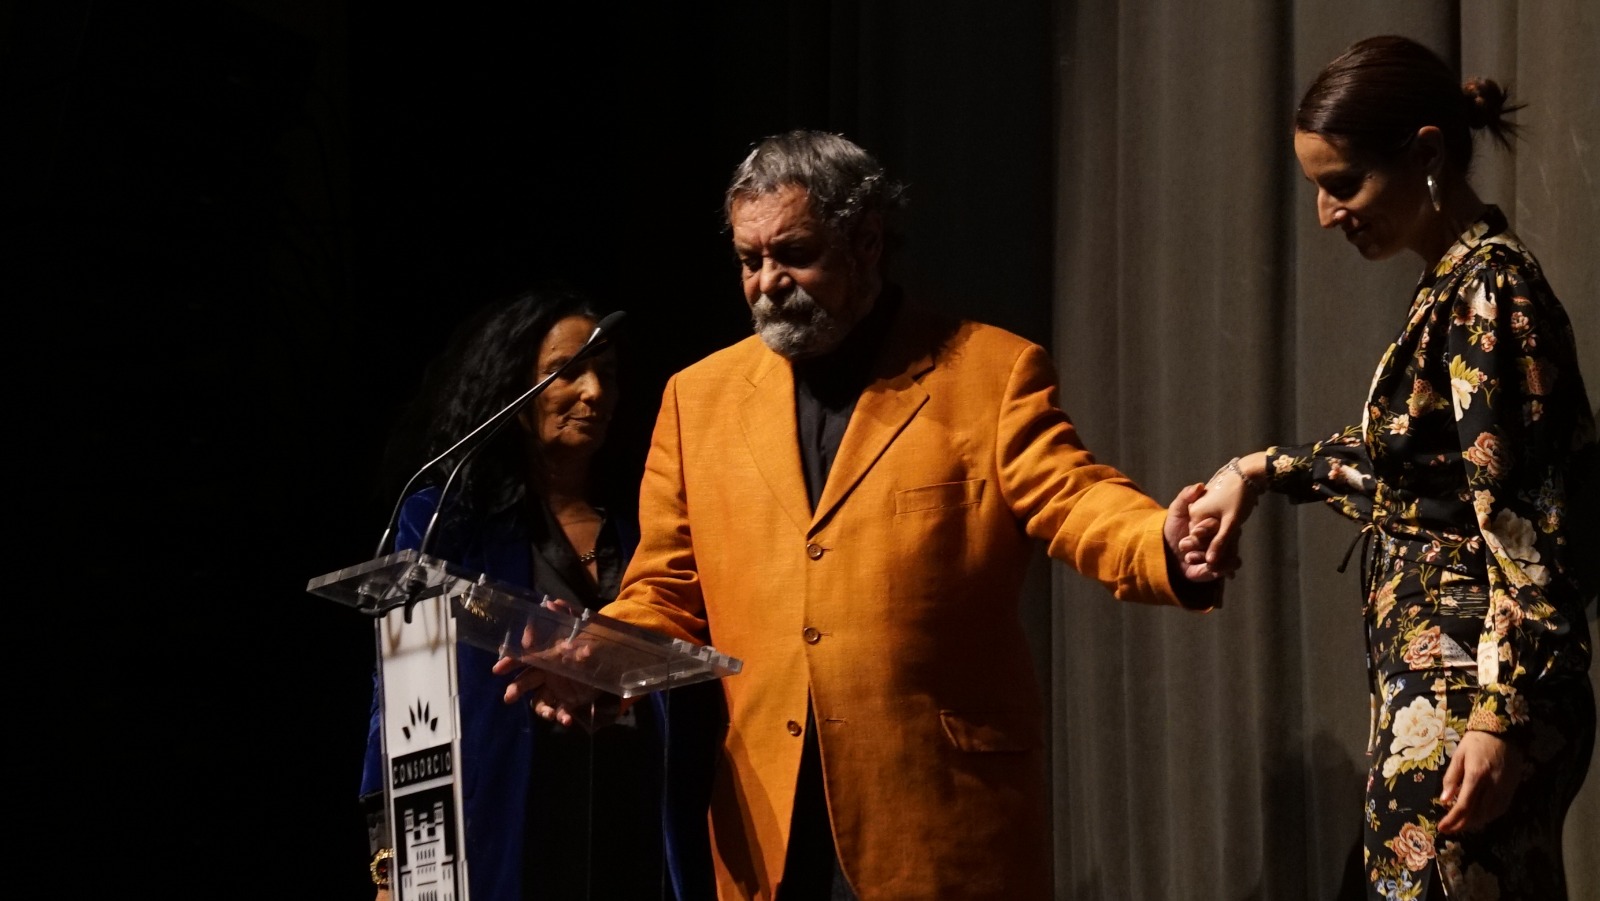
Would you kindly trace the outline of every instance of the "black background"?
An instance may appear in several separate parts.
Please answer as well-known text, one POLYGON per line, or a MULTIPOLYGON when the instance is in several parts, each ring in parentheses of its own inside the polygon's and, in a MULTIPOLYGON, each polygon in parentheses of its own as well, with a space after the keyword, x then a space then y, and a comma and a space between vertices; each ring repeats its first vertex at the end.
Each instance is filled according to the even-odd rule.
MULTIPOLYGON (((758 137, 796 126, 838 130, 872 147, 894 173, 913 170, 910 112, 893 94, 861 98, 864 32, 893 33, 892 15, 868 16, 857 3, 491 4, 479 8, 307 0, 119 3, 65 2, 11 4, 0 10, 5 104, 5 293, 11 301, 13 542, 14 740, 34 747, 20 776, 32 823, 21 849, 94 864, 29 870, 51 893, 76 896, 134 883, 170 897, 368 897, 366 838, 356 799, 372 667, 370 621, 304 590, 309 578, 371 558, 393 501, 378 478, 384 444, 400 410, 450 331, 486 300, 538 280, 561 278, 626 311, 623 402, 612 441, 634 483, 660 391, 670 372, 749 333, 719 202, 727 175, 758 137), (871 104, 878 133, 907 136, 875 145, 860 111, 871 104)), ((1021 277, 1042 289, 1048 281, 1048 116, 1024 119, 1009 108, 1041 109, 1048 97, 1047 28, 1028 28, 1038 45, 962 64, 1027 66, 1032 93, 957 86, 964 102, 1008 121, 996 154, 1033 153, 1002 174, 1034 189, 997 198, 996 213, 1041 239, 1021 277)), ((932 201, 985 151, 955 155, 925 143, 923 197, 932 201)), ((882 52, 910 71, 916 44, 885 39, 882 52)), ((1038 327, 1048 315, 1000 313, 1001 324, 1038 327)), ((930 57, 926 71, 963 79, 962 70, 930 57)))
MULTIPOLYGON (((7 94, 28 130, 11 216, 32 319, 26 394, 56 437, 36 449, 47 458, 30 532, 57 561, 78 612, 105 626, 89 651, 48 668, 39 714, 63 740, 43 763, 64 765, 58 778, 37 786, 48 832, 99 839, 97 868, 124 859, 179 896, 368 897, 365 830, 355 802, 372 664, 370 621, 304 591, 308 578, 370 558, 393 499, 381 496, 377 465, 395 415, 451 329, 483 301, 538 279, 565 278, 627 313, 625 399, 615 445, 641 447, 667 372, 748 332, 720 219, 720 186, 751 140, 788 124, 754 83, 726 78, 732 48, 710 14, 699 28, 646 7, 624 19, 566 4, 519 4, 476 15, 354 1, 332 14, 276 3, 269 14, 234 5, 161 3, 36 5, 12 12, 7 94)), ((63 604, 42 629, 79 616, 63 604)))

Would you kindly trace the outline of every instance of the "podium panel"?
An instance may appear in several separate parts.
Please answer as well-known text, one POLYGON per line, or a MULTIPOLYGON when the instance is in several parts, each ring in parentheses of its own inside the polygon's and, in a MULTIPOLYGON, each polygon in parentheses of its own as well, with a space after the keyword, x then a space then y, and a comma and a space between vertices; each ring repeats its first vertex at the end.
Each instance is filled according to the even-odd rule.
POLYGON ((507 585, 414 550, 405 550, 309 580, 307 591, 376 618, 387 819, 394 856, 390 866, 391 889, 397 900, 468 901, 470 884, 465 837, 457 648, 462 642, 552 672, 623 699, 737 674, 743 663, 712 648, 666 637, 586 610, 571 610, 558 600, 515 586, 507 585))

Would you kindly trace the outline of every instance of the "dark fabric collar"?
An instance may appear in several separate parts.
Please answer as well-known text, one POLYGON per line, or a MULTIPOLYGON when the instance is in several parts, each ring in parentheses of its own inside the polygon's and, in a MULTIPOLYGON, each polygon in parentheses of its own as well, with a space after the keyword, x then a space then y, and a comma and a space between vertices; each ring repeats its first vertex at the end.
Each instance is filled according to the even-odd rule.
POLYGON ((1497 205, 1487 204, 1480 215, 1462 231, 1440 259, 1422 273, 1419 279, 1420 288, 1446 276, 1471 257, 1480 246, 1493 239, 1502 239, 1506 236, 1511 237, 1509 223, 1503 211, 1497 205))
POLYGON ((597 508, 603 519, 595 548, 598 585, 589 579, 587 570, 568 541, 547 505, 536 499, 527 504, 533 510, 526 518, 526 528, 532 552, 532 582, 540 591, 594 609, 615 598, 619 590, 624 561, 623 549, 607 511, 597 508))
POLYGON ((822 355, 793 363, 796 425, 803 473, 811 508, 815 510, 858 398, 870 380, 874 366, 900 305, 900 293, 892 287, 886 287, 867 314, 834 350, 822 355))
POLYGON ((902 292, 897 286, 886 284, 871 309, 837 347, 827 353, 793 363, 795 382, 827 407, 836 407, 852 403, 868 382, 882 346, 902 303, 902 292))

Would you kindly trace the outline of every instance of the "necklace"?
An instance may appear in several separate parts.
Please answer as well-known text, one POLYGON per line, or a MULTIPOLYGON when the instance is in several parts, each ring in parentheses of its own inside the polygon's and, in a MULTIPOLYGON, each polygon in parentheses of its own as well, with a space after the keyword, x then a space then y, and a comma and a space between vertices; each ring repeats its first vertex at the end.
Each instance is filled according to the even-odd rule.
POLYGON ((586 565, 595 561, 597 553, 597 546, 592 548, 586 553, 579 554, 577 559, 580 563, 586 565))

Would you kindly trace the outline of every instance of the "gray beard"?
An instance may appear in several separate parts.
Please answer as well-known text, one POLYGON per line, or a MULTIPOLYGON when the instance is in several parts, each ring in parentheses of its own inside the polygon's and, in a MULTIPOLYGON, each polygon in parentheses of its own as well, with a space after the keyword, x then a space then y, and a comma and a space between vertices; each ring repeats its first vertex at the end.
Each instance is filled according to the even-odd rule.
POLYGON ((838 346, 856 323, 845 321, 829 313, 799 286, 794 286, 781 303, 764 294, 751 306, 754 331, 772 351, 792 360, 816 356, 827 352, 838 346))

